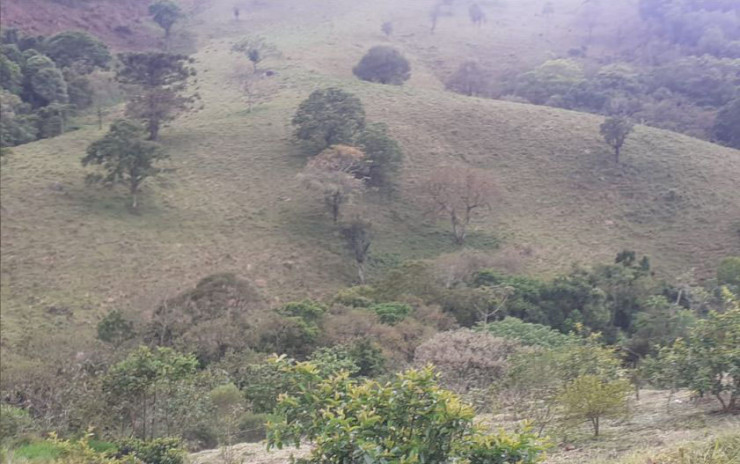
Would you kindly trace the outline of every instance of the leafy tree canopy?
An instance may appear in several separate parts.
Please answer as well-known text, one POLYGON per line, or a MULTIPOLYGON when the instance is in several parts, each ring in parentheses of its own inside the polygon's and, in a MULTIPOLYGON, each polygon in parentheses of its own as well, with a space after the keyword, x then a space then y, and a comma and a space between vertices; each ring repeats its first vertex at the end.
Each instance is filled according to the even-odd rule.
POLYGON ((78 31, 65 31, 47 39, 44 44, 44 51, 50 58, 56 62, 59 67, 69 67, 75 65, 79 65, 90 72, 94 67, 107 68, 111 58, 108 48, 104 43, 86 32, 78 31))
POLYGON ((367 53, 353 69, 353 73, 359 78, 363 80, 384 84, 400 85, 410 78, 410 64, 396 49, 386 46, 374 46, 367 53))
POLYGON ((356 96, 336 88, 328 88, 312 92, 310 96, 300 104, 292 122, 295 127, 295 137, 299 140, 307 142, 315 154, 332 145, 339 144, 350 144, 359 131, 365 127, 365 113, 362 103, 356 96))

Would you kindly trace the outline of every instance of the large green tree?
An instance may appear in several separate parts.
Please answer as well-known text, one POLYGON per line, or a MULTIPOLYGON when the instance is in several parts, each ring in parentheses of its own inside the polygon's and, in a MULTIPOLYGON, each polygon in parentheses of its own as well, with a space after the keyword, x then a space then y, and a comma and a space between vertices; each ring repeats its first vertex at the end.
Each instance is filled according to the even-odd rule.
POLYGON ((94 67, 106 68, 112 58, 106 45, 96 38, 85 32, 79 31, 65 31, 47 39, 44 44, 44 52, 60 67, 80 66, 91 71, 94 67))
POLYGON ((328 88, 313 91, 310 96, 300 104, 292 122, 295 127, 295 137, 299 140, 306 142, 314 155, 332 145, 339 144, 351 144, 355 137, 365 126, 365 113, 362 103, 356 96, 337 88, 328 88))
POLYGON ((104 182, 109 184, 122 183, 127 185, 132 199, 132 207, 136 209, 138 205, 137 196, 141 186, 146 179, 161 173, 162 169, 155 166, 157 162, 167 158, 156 143, 146 140, 144 131, 139 124, 128 120, 117 120, 112 124, 108 133, 101 139, 91 144, 87 150, 87 154, 82 160, 83 166, 91 165, 100 165, 105 173, 89 176, 90 181, 97 182, 104 182))
POLYGON ((181 94, 186 90, 189 78, 195 75, 195 71, 190 65, 192 60, 183 55, 153 52, 145 53, 128 53, 119 55, 121 66, 117 72, 116 78, 121 84, 134 86, 135 91, 126 108, 126 112, 129 117, 142 120, 146 123, 150 140, 157 140, 162 124, 175 118, 178 112, 185 110, 193 100, 181 94))

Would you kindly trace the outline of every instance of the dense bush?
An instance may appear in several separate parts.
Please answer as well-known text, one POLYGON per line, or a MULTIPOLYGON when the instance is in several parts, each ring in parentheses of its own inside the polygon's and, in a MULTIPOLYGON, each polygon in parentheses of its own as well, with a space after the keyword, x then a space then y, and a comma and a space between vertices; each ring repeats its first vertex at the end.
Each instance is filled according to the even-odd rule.
POLYGON ((437 387, 432 370, 408 371, 385 384, 370 380, 360 383, 350 380, 345 374, 323 379, 311 365, 285 366, 302 378, 300 390, 293 395, 282 397, 278 405, 276 419, 268 424, 268 446, 280 448, 289 445, 299 446, 302 440, 312 440, 316 445, 310 457, 299 462, 314 463, 337 462, 349 463, 372 462, 398 462, 439 463, 457 459, 473 462, 525 464, 539 462, 540 448, 528 434, 490 436, 473 425, 473 409, 463 404, 454 394, 437 387))
POLYGON ((228 273, 210 275, 199 281, 194 288, 165 301, 155 310, 151 321, 145 329, 145 338, 149 343, 195 352, 199 359, 206 363, 216 361, 230 350, 239 351, 257 344, 252 317, 265 307, 265 302, 255 286, 251 282, 228 273))
POLYGON ((725 313, 711 312, 707 319, 699 321, 690 330, 687 339, 679 339, 670 346, 661 349, 657 356, 646 361, 649 378, 658 385, 669 388, 688 388, 699 393, 712 395, 720 402, 723 412, 733 412, 740 409, 740 329, 740 302, 725 289, 729 308, 725 313))
POLYGON ((384 84, 400 85, 410 78, 410 67, 409 63, 396 49, 386 46, 377 46, 370 49, 357 65, 353 69, 353 73, 362 80, 384 84))
POLYGON ((120 459, 129 456, 148 464, 181 464, 185 462, 186 453, 183 447, 181 440, 177 438, 162 438, 146 441, 132 438, 119 442, 117 448, 116 457, 120 459))
POLYGON ((32 419, 26 410, 6 404, 0 404, 0 446, 7 446, 23 435, 33 430, 34 426, 32 419))
POLYGON ((519 346, 516 342, 498 338, 483 332, 474 332, 468 329, 462 329, 457 331, 441 332, 419 346, 416 350, 413 362, 418 366, 433 365, 440 374, 440 381, 444 387, 460 393, 465 393, 475 389, 483 389, 500 380, 505 376, 508 369, 508 359, 516 350, 519 346))
POLYGON ((408 304, 393 302, 388 303, 381 303, 370 306, 370 310, 376 313, 379 317, 382 323, 390 325, 394 325, 402 321, 412 312, 412 308, 408 304))
POLYGON ((533 346, 552 349, 561 347, 580 342, 579 337, 564 334, 544 325, 524 322, 520 319, 513 317, 506 317, 505 319, 476 327, 476 330, 486 332, 494 336, 513 340, 527 346, 533 346))

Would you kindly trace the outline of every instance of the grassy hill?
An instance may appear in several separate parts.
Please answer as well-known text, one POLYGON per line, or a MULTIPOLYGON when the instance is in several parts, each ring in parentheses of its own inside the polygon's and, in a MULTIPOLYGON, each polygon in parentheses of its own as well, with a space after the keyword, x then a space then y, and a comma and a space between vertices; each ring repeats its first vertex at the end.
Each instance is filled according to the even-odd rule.
MULTIPOLYGON (((407 154, 397 194, 391 198, 372 195, 365 199, 376 235, 372 248, 377 274, 385 264, 413 258, 428 258, 458 250, 446 234, 446 223, 429 221, 420 205, 418 188, 432 168, 446 164, 465 164, 490 170, 502 187, 490 217, 476 223, 469 245, 496 254, 495 245, 516 253, 530 273, 552 273, 574 264, 609 260, 624 247, 650 255, 659 273, 708 277, 721 257, 740 253, 740 152, 680 135, 639 126, 624 148, 623 165, 615 166, 597 131, 601 117, 543 107, 465 97, 444 91, 434 61, 464 56, 470 41, 488 43, 487 34, 501 38, 504 33, 495 28, 481 32, 451 26, 464 23, 465 17, 449 18, 432 38, 426 29, 426 2, 374 2, 360 5, 332 0, 320 11, 306 2, 284 1, 261 5, 238 24, 231 21, 231 2, 218 2, 191 24, 201 40, 197 58, 198 90, 205 108, 184 116, 163 131, 163 142, 172 158, 173 175, 147 185, 139 214, 129 213, 123 192, 86 187, 80 161, 87 144, 103 135, 91 118, 78 121, 80 130, 16 148, 2 164, 2 346, 17 346, 26 335, 49 329, 62 336, 90 333, 101 314, 116 307, 132 314, 148 314, 160 300, 184 290, 209 273, 231 271, 253 279, 275 301, 321 295, 354 282, 353 261, 318 197, 308 194, 296 178, 305 161, 291 139, 290 119, 300 101, 315 89, 334 84, 360 96, 372 121, 387 123, 407 154), (397 23, 398 37, 389 40, 412 61, 413 78, 402 88, 355 81, 350 70, 368 47, 387 41, 379 31, 380 22, 391 13, 407 19, 397 23), (230 52, 231 44, 248 33, 260 33, 283 53, 262 63, 276 74, 259 85, 265 100, 249 113, 237 76, 247 60, 230 52)), ((506 43, 537 48, 530 31, 511 32, 506 43)), ((512 24, 504 15, 496 21, 512 24)))

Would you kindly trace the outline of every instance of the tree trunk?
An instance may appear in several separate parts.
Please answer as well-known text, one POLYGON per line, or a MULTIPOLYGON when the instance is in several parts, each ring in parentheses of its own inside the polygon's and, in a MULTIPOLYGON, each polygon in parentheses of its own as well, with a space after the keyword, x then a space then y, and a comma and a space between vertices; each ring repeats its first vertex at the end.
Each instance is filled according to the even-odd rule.
POLYGON ((160 125, 159 120, 154 119, 150 119, 148 123, 149 139, 149 140, 156 141, 158 138, 159 131, 160 129, 160 125))
POLYGON ((333 222, 336 224, 338 221, 339 214, 340 208, 340 196, 338 192, 336 192, 332 194, 331 203, 331 207, 333 222))
POLYGON ((594 432, 594 436, 597 437, 599 436, 600 428, 599 418, 597 416, 596 418, 592 418, 591 421, 593 426, 594 432))
POLYGON ((620 159, 621 146, 617 145, 615 148, 615 163, 619 165, 620 159))
POLYGON ((360 284, 363 285, 365 284, 365 277, 364 262, 359 262, 357 263, 358 271, 358 276, 360 284))
POLYGON ((132 198, 132 202, 131 206, 134 210, 138 208, 138 194, 137 196, 138 190, 138 183, 132 180, 130 188, 130 193, 132 198))
POLYGON ((102 130, 103 126, 103 118, 102 109, 101 105, 98 105, 97 109, 97 113, 99 130, 102 130))

